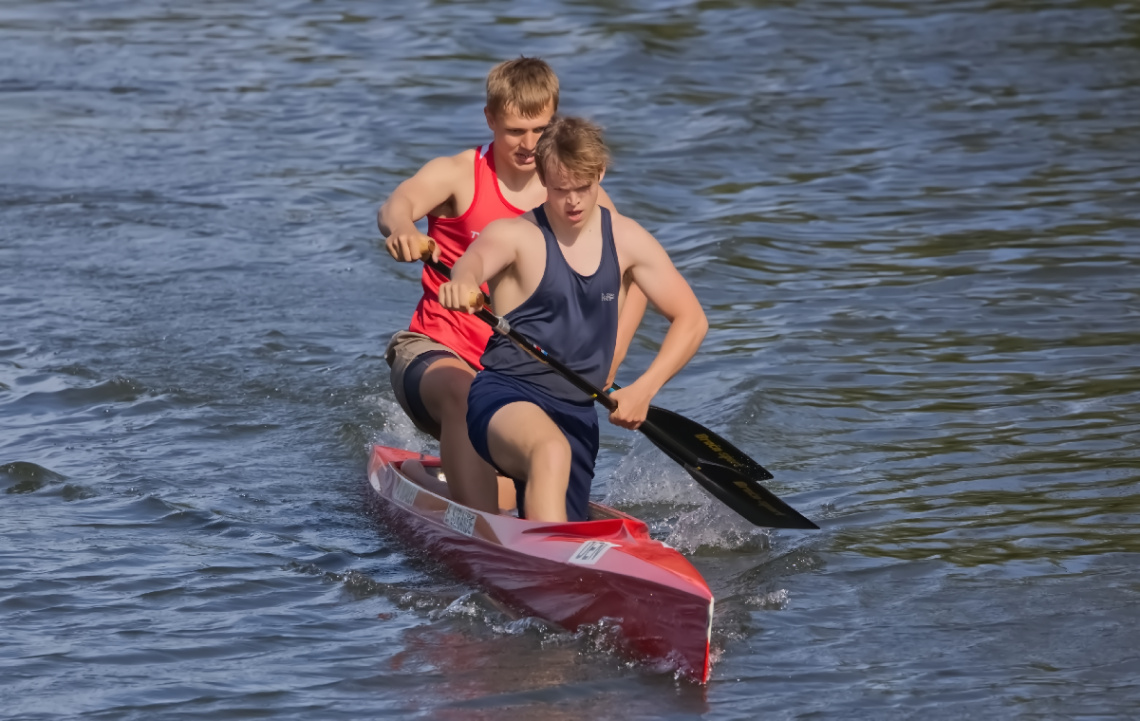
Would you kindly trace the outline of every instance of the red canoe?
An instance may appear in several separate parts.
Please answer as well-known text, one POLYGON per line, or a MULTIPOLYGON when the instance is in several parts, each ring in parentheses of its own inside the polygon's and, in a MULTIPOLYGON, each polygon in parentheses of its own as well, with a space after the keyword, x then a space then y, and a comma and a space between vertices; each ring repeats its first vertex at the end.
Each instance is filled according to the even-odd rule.
POLYGON ((512 516, 480 512, 448 500, 445 485, 418 471, 418 464, 410 465, 407 475, 399 469, 404 460, 419 460, 428 474, 438 474, 439 458, 377 445, 373 447, 368 469, 369 482, 374 490, 377 510, 402 539, 447 566, 453 573, 517 612, 546 620, 570 631, 603 621, 616 628, 621 652, 633 658, 663 664, 702 684, 709 676, 709 645, 714 598, 702 576, 679 552, 651 538, 643 521, 602 505, 591 503, 591 520, 582 522, 546 523, 521 520, 512 516))

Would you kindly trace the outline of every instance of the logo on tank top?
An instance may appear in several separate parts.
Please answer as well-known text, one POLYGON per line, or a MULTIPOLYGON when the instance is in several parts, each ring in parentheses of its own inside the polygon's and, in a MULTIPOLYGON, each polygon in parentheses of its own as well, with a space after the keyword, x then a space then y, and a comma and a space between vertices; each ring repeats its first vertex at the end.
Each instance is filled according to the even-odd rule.
POLYGON ((614 293, 603 292, 601 295, 601 301, 613 301, 615 297, 614 293))
POLYGON ((476 239, 478 236, 479 238, 480 232, 478 231, 472 231, 470 232, 471 238, 472 240, 476 239))

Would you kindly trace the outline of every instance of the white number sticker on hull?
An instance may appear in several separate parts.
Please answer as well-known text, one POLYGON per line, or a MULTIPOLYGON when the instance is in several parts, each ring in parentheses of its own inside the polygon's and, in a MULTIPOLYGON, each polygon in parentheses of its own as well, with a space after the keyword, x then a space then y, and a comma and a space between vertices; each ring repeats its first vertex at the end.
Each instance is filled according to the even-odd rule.
POLYGON ((476 517, 475 513, 463 507, 450 502, 445 513, 444 520, 447 525, 456 530, 469 536, 473 536, 476 517))
POLYGON ((393 494, 394 499, 402 504, 410 506, 414 505, 418 492, 416 485, 405 479, 400 479, 399 483, 396 488, 393 494))
POLYGON ((580 546, 569 559, 569 563, 581 565, 595 565, 606 552, 617 544, 599 541, 587 541, 580 546))

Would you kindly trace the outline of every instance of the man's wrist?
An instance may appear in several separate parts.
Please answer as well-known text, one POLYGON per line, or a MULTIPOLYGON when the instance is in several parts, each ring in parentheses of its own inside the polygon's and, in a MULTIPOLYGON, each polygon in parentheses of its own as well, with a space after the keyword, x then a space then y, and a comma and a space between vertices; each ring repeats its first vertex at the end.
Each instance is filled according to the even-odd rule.
POLYGON ((390 235, 404 235, 419 234, 419 230, 414 223, 409 223, 405 224, 401 223, 397 223, 390 226, 391 230, 390 235))

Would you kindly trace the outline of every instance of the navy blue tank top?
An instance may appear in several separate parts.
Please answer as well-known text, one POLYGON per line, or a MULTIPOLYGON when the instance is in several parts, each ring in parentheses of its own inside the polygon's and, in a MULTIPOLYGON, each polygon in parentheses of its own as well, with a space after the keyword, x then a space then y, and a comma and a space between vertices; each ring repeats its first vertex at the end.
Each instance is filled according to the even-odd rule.
MULTIPOLYGON (((610 211, 601 206, 602 246, 601 260, 596 271, 590 276, 580 275, 567 263, 542 206, 532 210, 545 241, 546 255, 544 275, 532 295, 504 316, 516 331, 601 389, 607 379, 616 344, 621 273, 614 243, 610 211)), ((523 380, 541 388, 556 398, 577 402, 590 402, 590 397, 559 375, 547 365, 537 360, 506 337, 497 333, 490 338, 481 360, 486 369, 523 380)))

